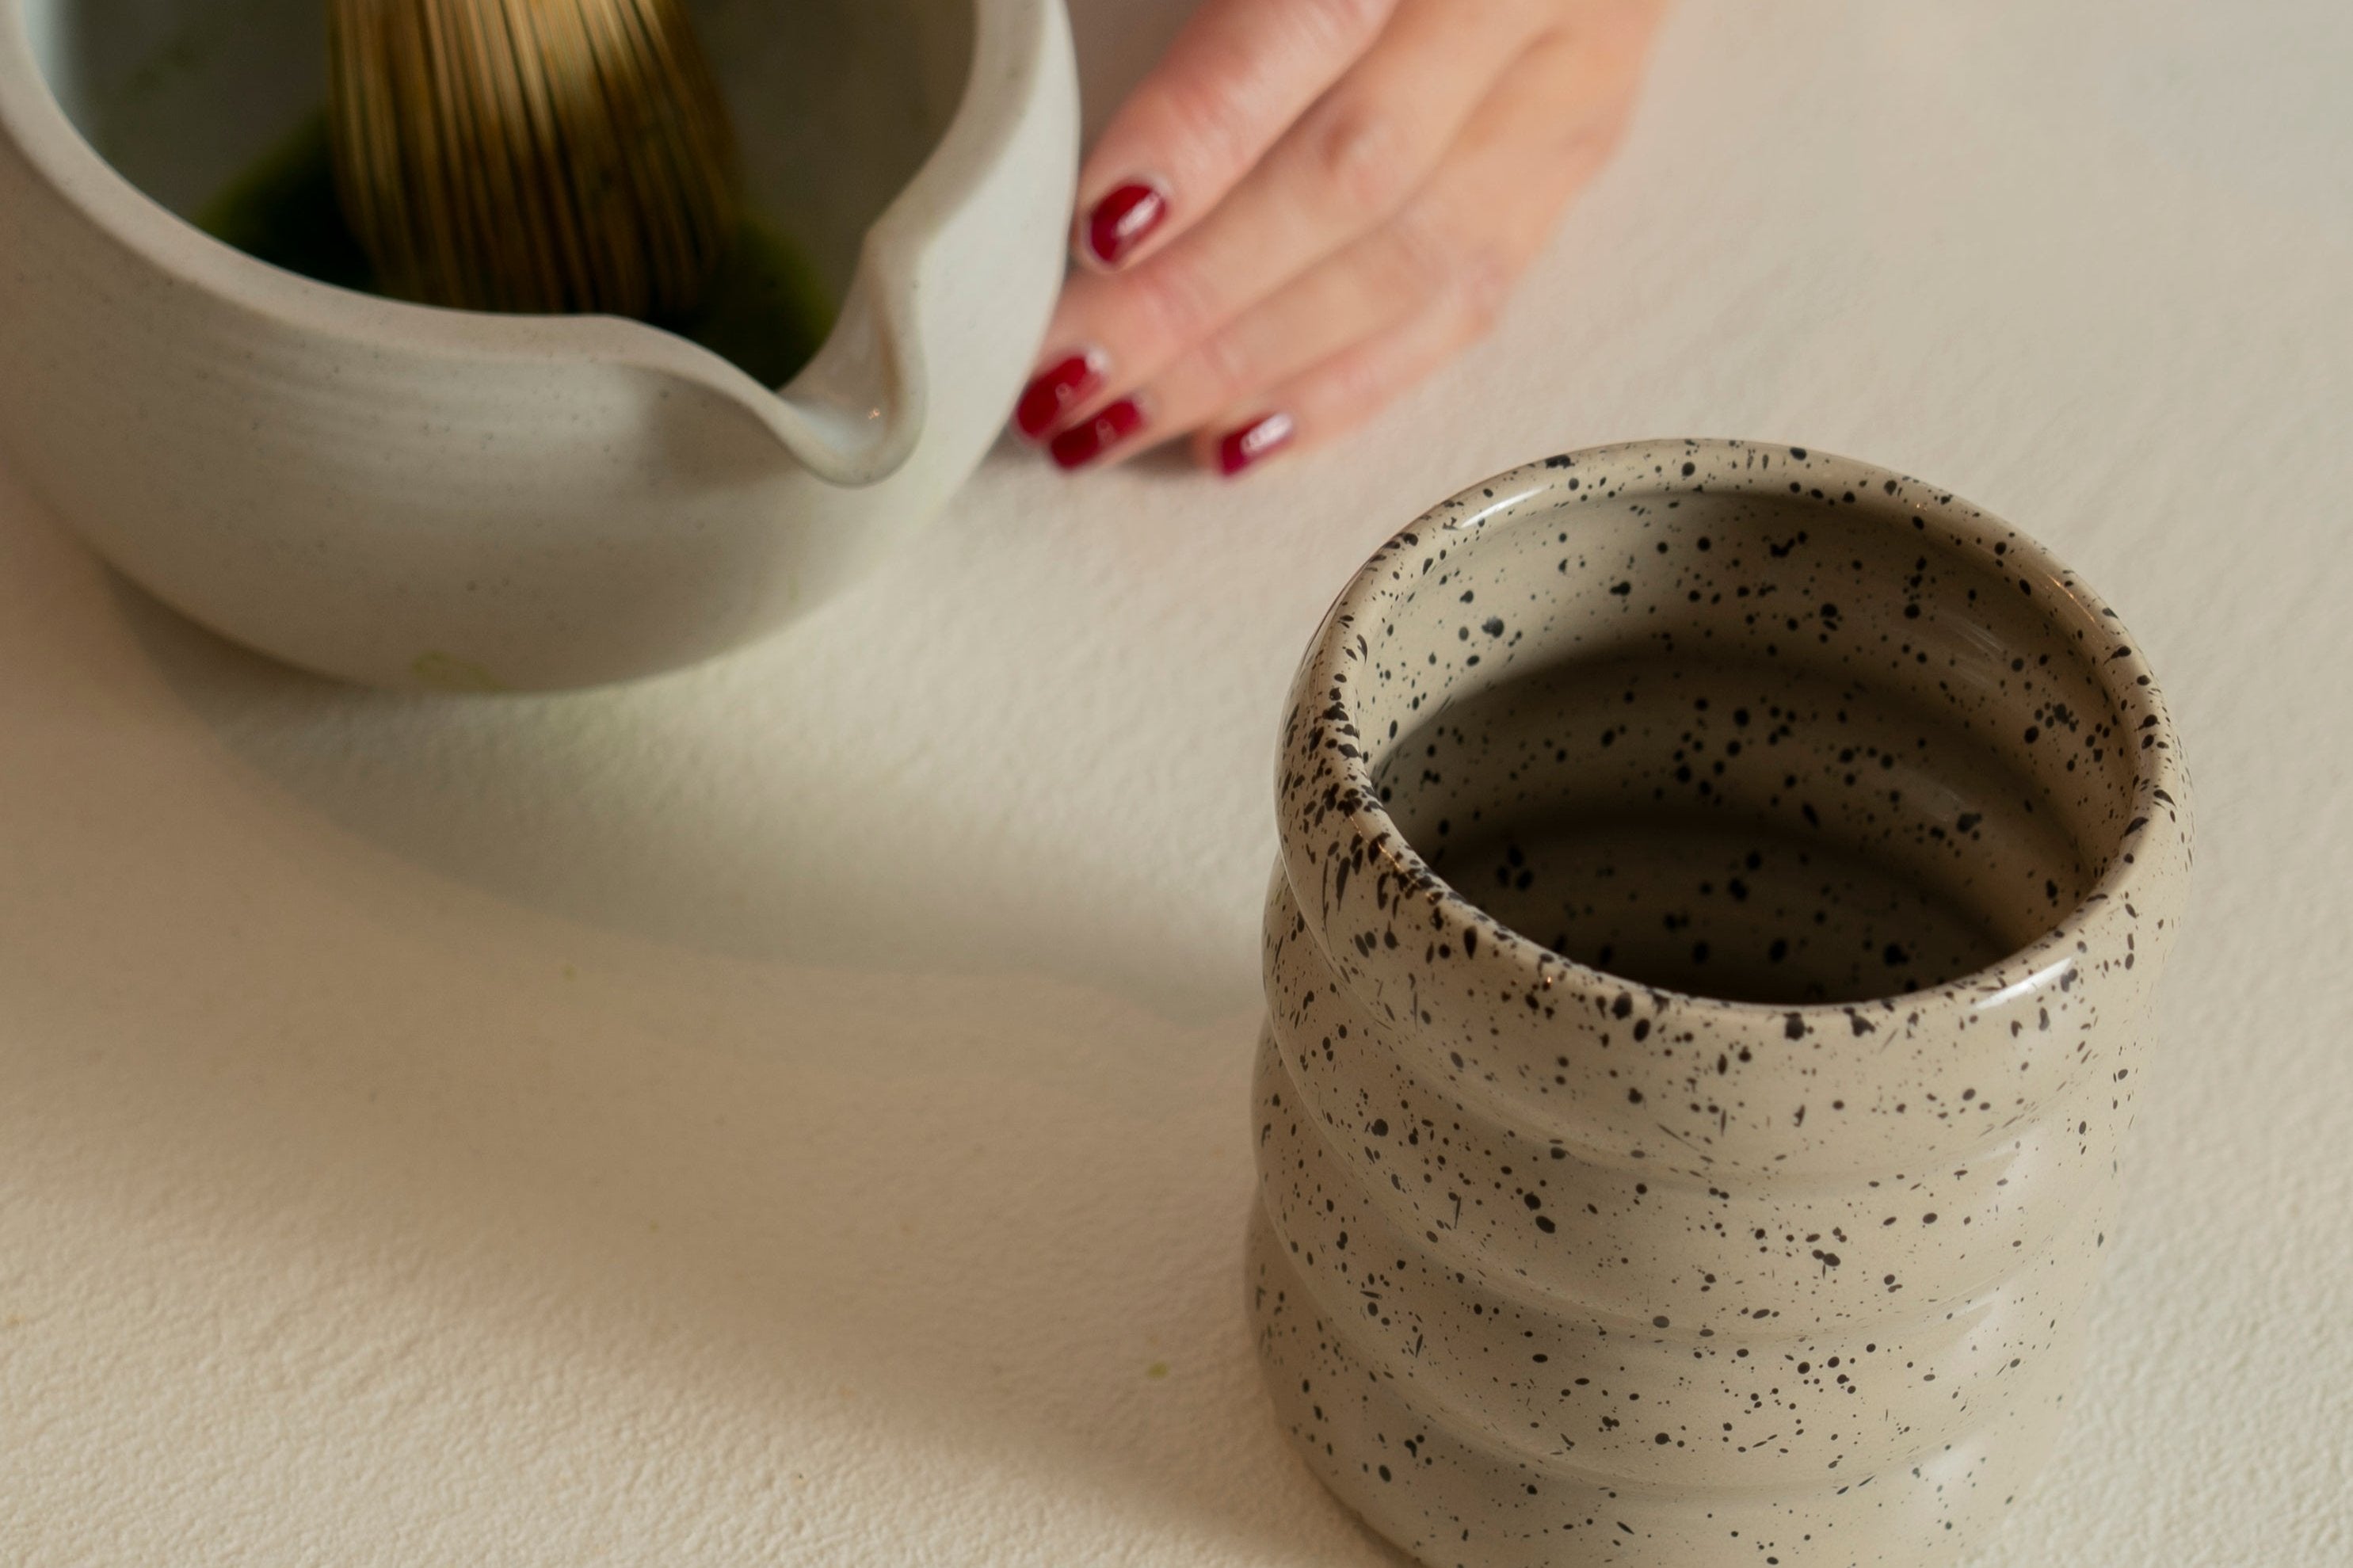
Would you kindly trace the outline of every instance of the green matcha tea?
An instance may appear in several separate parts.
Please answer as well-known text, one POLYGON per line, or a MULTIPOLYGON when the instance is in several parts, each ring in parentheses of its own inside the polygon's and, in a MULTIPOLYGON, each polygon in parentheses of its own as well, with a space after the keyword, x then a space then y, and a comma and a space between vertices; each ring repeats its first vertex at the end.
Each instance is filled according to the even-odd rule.
MULTIPOLYGON (((313 115, 194 216, 199 228, 259 260, 324 283, 379 293, 368 260, 344 224, 334 191, 324 112, 313 115)), ((700 308, 688 318, 655 323, 711 349, 766 386, 779 387, 796 375, 820 345, 832 323, 833 309, 810 266, 788 239, 757 217, 746 217, 700 308)))

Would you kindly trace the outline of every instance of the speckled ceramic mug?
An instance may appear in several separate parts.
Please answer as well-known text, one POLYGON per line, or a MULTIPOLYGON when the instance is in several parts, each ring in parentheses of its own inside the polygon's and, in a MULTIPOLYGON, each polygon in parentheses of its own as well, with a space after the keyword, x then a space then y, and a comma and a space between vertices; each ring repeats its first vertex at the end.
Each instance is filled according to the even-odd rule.
POLYGON ((2181 913, 2190 848, 2183 767, 2162 701, 2122 624, 2039 546, 1952 494, 1851 461, 1779 445, 1675 440, 1556 456, 1464 492, 1389 542, 1339 597, 1296 678, 1279 770, 1281 858, 1265 923, 1268 1022, 1255 1083, 1260 1192, 1248 1277, 1265 1375, 1282 1420, 1327 1485, 1380 1531, 1430 1564, 1936 1565, 1980 1541, 2045 1459, 2077 1372, 2086 1302, 2112 1231, 2153 981, 2181 913))

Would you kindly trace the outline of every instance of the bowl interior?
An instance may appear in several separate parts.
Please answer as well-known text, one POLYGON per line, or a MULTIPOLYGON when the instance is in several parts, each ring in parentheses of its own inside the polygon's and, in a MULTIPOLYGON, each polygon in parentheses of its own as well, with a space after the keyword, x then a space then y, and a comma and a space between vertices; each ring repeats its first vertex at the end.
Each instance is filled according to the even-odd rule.
POLYGON ((1398 831, 1437 874, 1514 932, 1587 966, 1676 991, 1771 1004, 1843 1002, 1932 988, 1992 964, 2039 939, 2090 896, 2126 834, 2142 736, 2103 667, 2114 641, 2031 546, 1989 518, 1956 538, 1859 473, 1826 488, 1818 475, 1783 493, 1678 482, 1559 493, 1558 503, 1470 537, 1453 536, 1365 632, 1372 682, 1356 691, 1376 789, 1398 831))
MULTIPOLYGON (((961 101, 973 46, 974 0, 689 0, 739 131, 751 208, 792 238, 837 303, 854 272, 862 235, 935 147, 961 101)), ((324 0, 23 0, 29 35, 46 79, 72 124, 119 172, 172 212, 189 218, 288 141, 322 108, 325 80, 324 0)))

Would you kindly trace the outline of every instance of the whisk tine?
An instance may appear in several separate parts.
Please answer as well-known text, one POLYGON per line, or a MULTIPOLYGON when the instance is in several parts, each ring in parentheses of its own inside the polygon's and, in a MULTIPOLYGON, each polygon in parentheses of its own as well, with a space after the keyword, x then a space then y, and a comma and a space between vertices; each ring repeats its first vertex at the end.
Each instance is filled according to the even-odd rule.
POLYGON ((436 303, 522 312, 594 311, 643 316, 689 311, 725 252, 735 225, 737 168, 733 143, 714 82, 679 0, 330 0, 330 124, 339 193, 351 228, 391 291, 436 303))
POLYGON ((387 5, 382 16, 400 90, 385 100, 399 154, 390 172, 407 187, 408 231, 395 237, 399 254, 408 262, 407 282, 425 299, 448 299, 446 280, 467 273, 472 215, 464 205, 465 168, 473 150, 469 146, 467 105, 456 85, 461 77, 448 18, 436 0, 417 0, 416 24, 405 29, 396 12, 387 5))
MULTIPOLYGON (((724 238, 701 230, 698 220, 719 209, 709 197, 733 176, 732 147, 710 136, 718 122, 684 115, 675 135, 657 138, 646 147, 649 178, 658 185, 703 183, 705 200, 678 204, 666 210, 664 230, 670 243, 661 252, 670 266, 670 287, 681 287, 691 273, 693 258, 724 238)), ((684 20, 678 0, 620 0, 617 13, 634 39, 634 65, 659 79, 655 101, 683 104, 716 93, 699 54, 675 47, 684 20)))
MULTIPOLYGON (((540 259, 541 276, 549 291, 568 298, 591 297, 591 263, 583 243, 579 222, 566 189, 550 175, 560 167, 564 153, 546 72, 517 69, 510 74, 523 122, 531 128, 529 147, 520 151, 512 164, 520 200, 531 210, 532 221, 555 238, 556 251, 540 259)), ((500 9, 517 59, 541 59, 545 50, 533 8, 509 0, 500 9)))

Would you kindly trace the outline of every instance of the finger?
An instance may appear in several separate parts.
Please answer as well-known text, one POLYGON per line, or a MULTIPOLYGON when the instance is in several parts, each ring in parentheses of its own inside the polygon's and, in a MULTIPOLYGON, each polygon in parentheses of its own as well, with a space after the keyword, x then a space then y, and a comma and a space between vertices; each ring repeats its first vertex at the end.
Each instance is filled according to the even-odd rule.
POLYGON ((1407 0, 1376 44, 1349 75, 1316 103, 1231 195, 1185 237, 1122 275, 1075 277, 1065 290, 1048 339, 1057 349, 1024 398, 1018 421, 1026 432, 1108 403, 1157 373, 1181 352, 1393 213, 1427 177, 1537 27, 1533 7, 1497 0, 1466 7, 1457 0, 1407 0))
POLYGON ((1493 182, 1514 170, 1532 172, 1528 158, 1493 157, 1483 168, 1466 167, 1460 181, 1445 181, 1398 222, 1456 237, 1440 263, 1422 263, 1426 302, 1286 377, 1232 394, 1218 413, 1198 416, 1191 445, 1195 461, 1231 477, 1281 450, 1304 450, 1338 437, 1371 417, 1398 394, 1491 329, 1516 280, 1540 249, 1559 209, 1604 162, 1622 121, 1615 115, 1593 122, 1565 149, 1548 142, 1521 144, 1542 154, 1535 166, 1550 179, 1538 198, 1517 209, 1495 205, 1493 182))
POLYGON ((1072 249, 1083 262, 1106 269, 1133 262, 1212 209, 1292 122, 1353 63, 1378 35, 1398 0, 1205 0, 1151 74, 1133 92, 1105 129, 1082 172, 1072 249))
POLYGON ((1451 248, 1420 226, 1398 223, 1369 236, 1281 289, 1182 356, 1147 386, 1104 406, 1103 414, 1133 405, 1136 415, 1116 414, 1113 425, 1078 419, 1051 446, 1056 458, 1069 467, 1102 457, 1115 459, 1150 443, 1140 439, 1115 451, 1114 445, 1145 429, 1161 440, 1181 435, 1260 388, 1268 387, 1419 312, 1445 287, 1452 264, 1451 248))
POLYGON ((1363 342, 1424 317, 1478 324, 1491 319, 1556 222, 1559 211, 1599 165, 1623 116, 1631 84, 1599 74, 1583 41, 1561 37, 1529 51, 1475 112, 1431 179, 1395 218, 1280 290, 1184 355, 1140 391, 1103 408, 1112 419, 1082 418, 1053 450, 1063 465, 1124 456, 1157 439, 1206 426, 1212 447, 1232 435, 1240 444, 1212 451, 1218 466, 1235 470, 1265 455, 1266 430, 1248 430, 1260 414, 1277 415, 1286 439, 1331 433, 1329 411, 1319 405, 1310 427, 1282 400, 1286 384, 1363 342))
POLYGON ((1418 312, 1411 319, 1354 344, 1285 384, 1269 389, 1260 404, 1238 408, 1229 417, 1197 429, 1189 444, 1196 463, 1231 478, 1280 452, 1320 446, 1366 419, 1404 389, 1423 377, 1487 330, 1488 318, 1467 300, 1452 299, 1418 312))
POLYGON ((1194 430, 1190 444, 1195 462, 1230 478, 1279 452, 1310 450, 1350 431, 1493 327, 1511 279, 1467 275, 1458 286, 1403 321, 1360 340, 1289 379, 1231 405, 1221 416, 1203 420, 1194 430))

